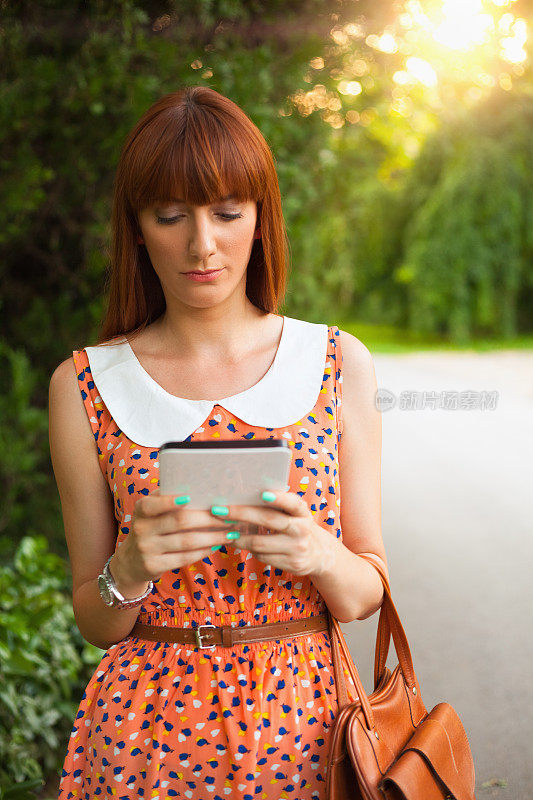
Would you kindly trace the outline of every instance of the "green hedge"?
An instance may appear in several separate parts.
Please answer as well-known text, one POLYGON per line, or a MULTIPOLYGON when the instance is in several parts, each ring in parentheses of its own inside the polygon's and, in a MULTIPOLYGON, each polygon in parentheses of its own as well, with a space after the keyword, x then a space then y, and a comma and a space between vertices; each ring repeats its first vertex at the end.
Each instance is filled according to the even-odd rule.
POLYGON ((65 561, 50 551, 44 536, 25 536, 19 544, 12 562, 0 568, 0 800, 34 798, 33 790, 41 788, 45 779, 61 770, 74 720, 83 692, 103 654, 101 650, 86 642, 82 637, 75 622, 71 599, 71 581, 68 576, 65 561))

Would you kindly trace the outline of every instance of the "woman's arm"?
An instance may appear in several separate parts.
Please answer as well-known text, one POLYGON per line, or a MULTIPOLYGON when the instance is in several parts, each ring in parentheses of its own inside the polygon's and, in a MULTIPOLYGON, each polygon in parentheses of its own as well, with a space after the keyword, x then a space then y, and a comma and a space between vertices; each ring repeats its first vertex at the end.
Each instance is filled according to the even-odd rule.
MULTIPOLYGON (((105 649, 127 636, 135 624, 140 608, 120 609, 107 607, 100 594, 97 579, 110 555, 114 552, 117 533, 117 521, 114 515, 113 497, 99 464, 96 444, 80 392, 74 363, 71 356, 58 366, 51 377, 49 389, 49 439, 52 464, 60 497, 64 527, 69 552, 73 585, 73 608, 76 622, 83 637, 95 646, 105 649)), ((113 577, 126 597, 138 597, 147 586, 133 587, 125 583, 114 557, 111 563, 113 577)))
POLYGON ((376 406, 375 398, 377 386, 372 356, 364 344, 347 332, 339 331, 343 356, 342 408, 343 430, 339 445, 339 476, 341 503, 340 521, 343 541, 336 539, 331 550, 329 562, 318 576, 310 575, 332 613, 342 622, 366 619, 380 609, 383 599, 383 587, 381 577, 374 567, 356 553, 373 553, 381 559, 387 568, 386 555, 381 532, 381 414, 376 406))

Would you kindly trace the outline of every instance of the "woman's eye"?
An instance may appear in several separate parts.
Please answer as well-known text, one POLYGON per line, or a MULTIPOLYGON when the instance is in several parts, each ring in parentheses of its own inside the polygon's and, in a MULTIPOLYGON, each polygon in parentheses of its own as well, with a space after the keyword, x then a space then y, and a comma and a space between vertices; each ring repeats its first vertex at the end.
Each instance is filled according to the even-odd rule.
MULTIPOLYGON (((182 215, 172 217, 168 218, 164 217, 157 217, 157 222, 161 224, 169 224, 174 222, 181 218, 182 215)), ((218 216, 226 220, 232 220, 243 217, 242 213, 231 214, 223 213, 219 213, 218 216)))

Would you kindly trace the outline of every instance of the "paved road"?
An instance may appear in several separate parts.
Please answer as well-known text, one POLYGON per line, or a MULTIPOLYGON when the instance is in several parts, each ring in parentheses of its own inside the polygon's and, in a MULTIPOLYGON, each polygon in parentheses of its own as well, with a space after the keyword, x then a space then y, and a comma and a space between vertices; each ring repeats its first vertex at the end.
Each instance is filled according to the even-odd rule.
MULTIPOLYGON (((488 353, 455 353, 373 354, 378 387, 392 392, 397 403, 383 414, 382 494, 383 534, 388 556, 392 595, 409 640, 423 699, 428 710, 443 699, 452 704, 463 721, 474 756, 477 800, 533 800, 533 528, 532 524, 533 384, 533 352, 504 351, 488 353), (400 409, 401 392, 461 391, 498 392, 495 409, 400 409), (485 781, 508 783, 482 789, 485 781)), ((368 620, 341 625, 367 691, 372 691, 374 648, 378 614, 368 620)), ((387 664, 393 669, 398 660, 392 646, 387 664)))

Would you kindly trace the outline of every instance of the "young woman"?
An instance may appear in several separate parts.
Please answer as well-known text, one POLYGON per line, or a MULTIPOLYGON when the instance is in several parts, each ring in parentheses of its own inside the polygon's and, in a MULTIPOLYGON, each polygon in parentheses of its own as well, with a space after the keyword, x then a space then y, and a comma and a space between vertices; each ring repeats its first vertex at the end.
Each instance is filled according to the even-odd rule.
MULTIPOLYGON (((329 732, 338 708, 327 623, 328 610, 342 622, 370 617, 383 601, 382 582, 376 569, 361 554, 374 554, 387 564, 380 528, 381 419, 375 404, 376 381, 370 352, 358 339, 337 328, 277 314, 285 287, 287 242, 273 157, 261 133, 238 106, 209 87, 192 87, 162 97, 143 115, 126 140, 116 173, 112 217, 113 242, 108 306, 97 344, 78 349, 57 367, 50 381, 50 445, 72 568, 74 617, 84 638, 105 651, 83 695, 73 726, 61 778, 59 800, 104 797, 263 800, 324 798, 329 732), (206 510, 187 509, 187 500, 158 494, 158 448, 166 440, 222 440, 283 437, 294 451, 288 490, 258 498, 258 505, 206 510)), ((348 689, 354 685, 345 667, 348 689)))

